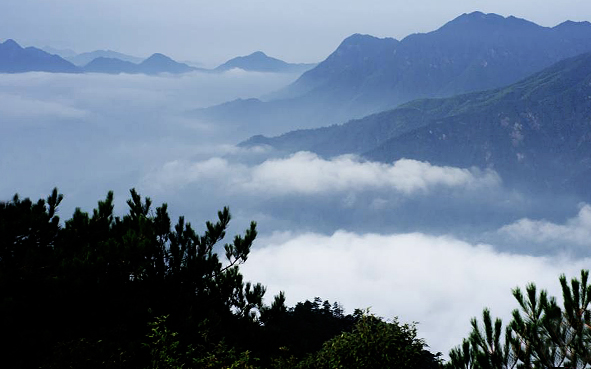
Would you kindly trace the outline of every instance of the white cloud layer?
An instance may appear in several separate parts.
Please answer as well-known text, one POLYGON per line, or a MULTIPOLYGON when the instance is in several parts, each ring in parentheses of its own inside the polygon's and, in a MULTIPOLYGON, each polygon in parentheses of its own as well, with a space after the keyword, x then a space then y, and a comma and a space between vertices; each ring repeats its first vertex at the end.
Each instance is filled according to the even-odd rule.
POLYGON ((295 75, 252 73, 235 71, 221 74, 189 73, 178 76, 164 75, 160 76, 87 74, 65 74, 36 72, 17 74, 0 74, 0 173, 9 175, 0 176, 0 194, 2 199, 10 198, 16 191, 24 196, 45 196, 56 185, 66 196, 61 210, 68 216, 75 206, 92 206, 110 190, 114 190, 116 195, 125 198, 129 188, 137 187, 139 182, 151 169, 180 158, 207 158, 228 153, 230 146, 259 132, 256 127, 249 127, 251 131, 211 124, 186 115, 187 110, 221 103, 232 99, 256 96, 281 88, 295 79, 295 75))
POLYGON ((143 113, 147 106, 168 112, 199 108, 221 103, 238 98, 249 98, 259 96, 281 88, 295 80, 298 76, 291 74, 247 72, 239 70, 218 74, 193 72, 179 75, 164 74, 156 76, 149 76, 138 74, 124 74, 114 75, 94 73, 76 74, 68 74, 36 72, 13 74, 0 74, 0 92, 6 95, 19 96, 28 99, 35 99, 41 102, 60 100, 74 106, 100 111, 111 111, 124 108, 135 113, 143 113))
POLYGON ((160 190, 174 186, 182 186, 193 182, 215 180, 228 184, 243 191, 276 195, 298 194, 307 195, 327 193, 338 191, 358 191, 370 189, 388 189, 405 194, 411 194, 417 192, 427 192, 437 187, 472 189, 487 187, 495 187, 501 184, 496 172, 434 166, 429 163, 406 159, 402 159, 390 164, 363 161, 354 155, 344 155, 327 160, 309 152, 299 152, 286 158, 270 159, 251 167, 241 164, 234 164, 222 158, 214 158, 199 162, 173 161, 166 163, 163 167, 147 176, 146 182, 160 190))
POLYGON ((538 243, 571 244, 582 246, 591 247, 591 205, 587 204, 582 204, 576 217, 569 219, 563 224, 558 224, 543 220, 534 220, 527 218, 521 219, 511 224, 502 227, 499 231, 499 233, 520 241, 530 241, 538 243))
POLYGON ((435 237, 417 233, 388 235, 370 234, 359 234, 343 231, 339 231, 330 236, 312 233, 297 235, 286 233, 257 241, 260 248, 254 250, 243 268, 246 279, 268 285, 268 299, 280 291, 285 291, 290 305, 317 296, 342 303, 349 313, 354 309, 371 307, 371 311, 386 318, 397 316, 404 322, 419 321, 419 336, 426 339, 432 350, 447 353, 469 333, 469 319, 474 316, 480 317, 483 307, 490 307, 493 314, 502 317, 505 324, 509 321, 511 310, 517 307, 511 293, 511 289, 533 281, 541 288, 547 288, 552 295, 560 296, 558 277, 561 273, 577 277, 581 268, 588 268, 590 259, 578 259, 535 257, 495 252, 491 246, 470 244, 451 237, 435 237))
POLYGON ((11 118, 21 120, 24 118, 35 118, 44 120, 48 118, 75 119, 83 119, 88 113, 83 110, 58 101, 47 101, 16 95, 0 92, 0 115, 5 119, 11 118))

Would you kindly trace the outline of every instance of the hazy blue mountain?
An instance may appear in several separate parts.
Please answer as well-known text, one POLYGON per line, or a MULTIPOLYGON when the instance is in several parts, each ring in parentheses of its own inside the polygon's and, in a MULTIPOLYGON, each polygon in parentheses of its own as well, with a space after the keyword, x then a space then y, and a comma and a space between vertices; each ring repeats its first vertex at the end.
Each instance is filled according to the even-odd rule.
POLYGON ((84 66, 86 65, 95 59, 100 57, 102 58, 117 59, 137 64, 142 62, 145 59, 117 52, 110 50, 95 50, 95 51, 78 54, 73 56, 67 57, 67 60, 78 66, 84 66))
POLYGON ((102 73, 113 74, 126 73, 130 74, 139 73, 139 67, 138 65, 128 61, 124 61, 116 58, 112 58, 98 57, 83 67, 83 71, 87 72, 102 73))
POLYGON ((16 73, 32 71, 59 72, 71 73, 90 72, 115 74, 122 73, 140 73, 147 74, 170 73, 175 74, 188 72, 202 69, 193 67, 183 63, 179 63, 164 55, 157 53, 144 60, 116 52, 102 50, 76 55, 77 62, 88 61, 82 69, 57 55, 32 47, 23 48, 13 40, 8 40, 0 44, 0 73, 16 73), (139 64, 129 60, 140 60, 139 64))
POLYGON ((10 39, 0 44, 0 73, 18 73, 34 71, 54 72, 63 73, 77 73, 82 72, 76 66, 57 55, 53 55, 39 49, 32 47, 23 48, 13 40, 10 39))
MULTIPOLYGON (((400 104, 418 98, 451 96, 456 94, 495 88, 515 82, 560 60, 580 54, 591 50, 591 24, 587 22, 566 22, 552 28, 540 26, 523 19, 476 12, 461 15, 433 32, 411 35, 400 41, 356 34, 346 39, 329 57, 314 68, 306 72, 295 82, 272 96, 274 100, 254 107, 258 112, 249 114, 253 122, 266 122, 270 127, 284 121, 302 128, 338 123, 395 107, 400 104), (273 122, 264 120, 277 115, 278 110, 283 110, 283 120, 273 122)), ((220 109, 216 112, 201 110, 195 114, 214 121, 220 109)), ((243 120, 243 116, 239 114, 232 119, 243 120)))
POLYGON ((178 74, 193 71, 197 69, 186 64, 177 62, 165 55, 158 53, 156 53, 151 56, 143 61, 138 65, 138 70, 140 73, 149 74, 167 73, 178 74))
POLYGON ((368 74, 375 70, 388 69, 391 58, 401 41, 391 38, 379 38, 368 35, 354 34, 344 40, 334 52, 325 60, 303 75, 295 82, 282 91, 277 93, 275 97, 286 98, 299 96, 326 85, 333 85, 332 93, 347 95, 352 85, 362 85, 368 74))
POLYGON ((591 24, 587 22, 567 22, 552 28, 543 27, 523 19, 476 12, 460 16, 435 31, 424 34, 413 34, 398 42, 387 39, 381 40, 368 36, 354 35, 344 41, 334 53, 316 68, 306 73, 287 89, 318 94, 332 94, 335 90, 342 91, 355 102, 364 101, 379 108, 421 97, 432 96, 449 96, 463 92, 483 90, 503 86, 521 79, 558 61, 591 50, 591 24))
POLYGON ((277 135, 285 132, 290 129, 299 128, 312 128, 335 121, 335 111, 325 108, 333 102, 307 96, 302 96, 292 99, 283 99, 271 101, 265 101, 256 98, 244 99, 239 99, 206 108, 200 108, 188 111, 187 117, 232 126, 236 129, 248 128, 247 132, 260 132, 267 135, 277 135))
POLYGON ((170 73, 175 74, 184 73, 197 70, 202 70, 204 69, 192 67, 186 64, 177 62, 170 58, 162 54, 153 54, 152 56, 138 64, 116 58, 112 58, 98 57, 83 67, 84 72, 116 74, 124 73, 133 74, 147 74, 170 73))
POLYGON ((214 71, 221 72, 237 68, 247 71, 265 72, 286 73, 302 73, 314 67, 316 64, 296 64, 290 63, 271 57, 260 51, 258 51, 246 56, 242 56, 234 58, 215 68, 214 71))
POLYGON ((575 190, 591 199, 591 188, 588 183, 591 173, 591 52, 560 62, 519 82, 503 88, 445 98, 416 100, 394 109, 340 125, 311 130, 294 131, 275 138, 255 136, 242 145, 270 145, 280 150, 291 151, 308 150, 327 156, 349 153, 361 154, 368 159, 389 162, 402 158, 411 158, 441 165, 488 168, 495 169, 508 183, 519 183, 534 187, 575 190))

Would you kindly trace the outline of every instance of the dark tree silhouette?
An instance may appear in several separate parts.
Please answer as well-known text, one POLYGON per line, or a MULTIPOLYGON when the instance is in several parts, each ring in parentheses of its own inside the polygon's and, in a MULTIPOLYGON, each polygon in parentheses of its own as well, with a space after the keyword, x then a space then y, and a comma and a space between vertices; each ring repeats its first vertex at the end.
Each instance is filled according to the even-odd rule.
POLYGON ((264 286, 244 281, 239 268, 247 259, 257 232, 255 223, 230 242, 223 243, 231 217, 228 208, 221 209, 215 222, 207 222, 201 235, 181 216, 173 227, 166 204, 153 208, 150 198, 143 198, 132 188, 128 202, 128 212, 122 216, 115 216, 112 191, 89 214, 77 208, 71 218, 61 223, 55 212, 63 197, 55 188, 47 199, 34 202, 14 196, 11 201, 0 202, 0 325, 3 368, 289 368, 326 367, 336 363, 350 367, 350 352, 368 365, 355 367, 379 367, 379 363, 392 367, 430 368, 437 364, 436 357, 426 351, 413 326, 384 321, 356 310, 353 315, 345 315, 341 305, 317 298, 287 308, 283 292, 276 296, 270 307, 263 304, 264 286), (224 255, 218 256, 218 249, 223 249, 224 255))

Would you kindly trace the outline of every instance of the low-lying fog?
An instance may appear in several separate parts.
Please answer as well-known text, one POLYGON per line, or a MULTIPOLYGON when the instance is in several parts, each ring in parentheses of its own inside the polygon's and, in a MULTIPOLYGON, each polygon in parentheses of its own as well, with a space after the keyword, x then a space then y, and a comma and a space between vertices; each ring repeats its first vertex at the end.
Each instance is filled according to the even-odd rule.
POLYGON ((232 232, 240 232, 252 219, 258 222, 260 237, 243 270, 247 278, 268 285, 268 298, 283 289, 290 304, 317 296, 342 303, 347 311, 369 307, 377 315, 419 322, 419 333, 435 351, 446 352, 468 334, 470 318, 489 306, 494 314, 507 319, 515 305, 510 289, 532 281, 559 297, 558 276, 562 273, 573 276, 589 265, 588 250, 591 245, 591 206, 567 195, 538 195, 507 188, 496 172, 472 168, 439 167, 409 159, 385 164, 368 162, 353 156, 323 158, 304 152, 282 157, 267 148, 239 149, 235 144, 261 131, 256 126, 239 128, 195 120, 186 111, 238 98, 258 97, 293 82, 295 75, 252 73, 234 70, 221 75, 193 73, 180 76, 106 75, 93 74, 73 75, 35 73, 0 76, 0 199, 7 200, 15 193, 35 199, 46 196, 56 185, 65 196, 60 212, 62 219, 69 217, 77 205, 88 211, 110 190, 115 190, 116 211, 123 214, 129 188, 136 187, 143 196, 150 196, 156 205, 166 201, 173 216, 185 215, 198 230, 226 204, 234 216, 232 232))

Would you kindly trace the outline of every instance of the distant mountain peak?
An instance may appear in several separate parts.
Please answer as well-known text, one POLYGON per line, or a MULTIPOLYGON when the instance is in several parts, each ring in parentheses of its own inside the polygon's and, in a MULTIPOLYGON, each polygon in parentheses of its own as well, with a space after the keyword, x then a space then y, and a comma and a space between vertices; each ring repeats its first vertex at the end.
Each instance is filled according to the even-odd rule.
POLYGON ((375 39, 379 38, 368 34, 355 33, 345 38, 343 42, 348 41, 353 41, 363 39, 375 39))
POLYGON ((502 20, 506 19, 506 18, 502 16, 495 13, 486 13, 479 11, 475 11, 468 13, 464 13, 461 15, 452 20, 451 22, 458 21, 464 21, 481 20, 485 19, 486 20, 502 20))
POLYGON ((138 65, 131 62, 125 61, 115 58, 101 57, 97 57, 86 65, 84 68, 84 72, 108 73, 112 74, 125 73, 137 73, 138 65))
POLYGON ((394 48, 400 41, 393 38, 380 38, 365 34, 356 33, 344 39, 333 54, 335 55, 348 54, 352 51, 355 53, 360 53, 364 54, 369 52, 371 55, 372 51, 383 48, 384 46, 388 48, 392 47, 394 48))
POLYGON ((216 68, 215 71, 222 72, 236 68, 242 69, 247 71, 268 72, 302 72, 313 67, 313 65, 307 64, 291 64, 269 56, 259 50, 245 56, 239 56, 231 59, 216 68))
POLYGON ((50 54, 40 49, 33 47, 22 48, 15 40, 9 39, 0 44, 0 73, 18 73, 34 71, 70 73, 77 73, 81 72, 76 66, 56 55, 50 54))
POLYGON ((357 44, 361 43, 378 41, 391 40, 396 40, 392 38, 379 38, 371 35, 365 34, 355 33, 346 38, 341 42, 341 46, 345 46, 353 44, 357 44))
POLYGON ((240 60, 274 60, 278 61, 278 59, 269 56, 263 52, 261 51, 257 51, 245 56, 240 56, 232 59, 229 61, 240 60))
POLYGON ((145 60, 164 60, 171 61, 173 60, 169 57, 161 53, 154 53, 149 57, 145 60))
POLYGON ((260 51, 256 51, 249 55, 249 56, 266 57, 268 57, 264 52, 260 51))
POLYGON ((142 58, 125 54, 115 51, 109 49, 105 50, 95 50, 90 52, 86 52, 79 54, 73 55, 66 58, 71 62, 77 65, 82 66, 86 65, 95 59, 99 57, 110 58, 114 58, 130 62, 137 64, 142 62, 145 58, 142 58))
POLYGON ((18 49, 22 49, 22 48, 15 40, 11 39, 7 39, 4 43, 2 43, 3 46, 9 48, 18 49))
POLYGON ((180 64, 175 61, 171 58, 163 54, 159 53, 155 53, 143 61, 140 65, 163 65, 180 64))
POLYGON ((394 50, 400 42, 393 38, 380 38, 365 34, 356 33, 344 39, 334 52, 327 58, 327 61, 340 60, 345 61, 345 65, 347 65, 354 60, 361 61, 372 59, 380 59, 384 57, 383 53, 386 49, 388 53, 394 50))
POLYGON ((587 21, 576 22, 574 21, 568 20, 566 21, 561 23, 554 27, 555 28, 563 28, 582 27, 586 27, 591 26, 591 23, 587 21))
POLYGON ((154 53, 149 57, 139 64, 139 72, 147 74, 156 74, 165 72, 172 73, 181 73, 190 72, 196 69, 183 63, 179 63, 167 56, 163 54, 159 53, 154 53))

